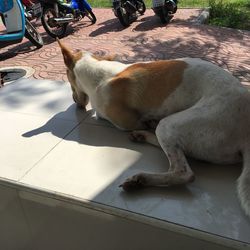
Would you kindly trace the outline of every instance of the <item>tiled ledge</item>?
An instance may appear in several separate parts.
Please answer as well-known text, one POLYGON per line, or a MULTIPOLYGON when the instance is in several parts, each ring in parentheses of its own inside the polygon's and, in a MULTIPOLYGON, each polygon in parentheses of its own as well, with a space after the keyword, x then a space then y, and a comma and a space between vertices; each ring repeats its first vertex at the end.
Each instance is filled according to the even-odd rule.
POLYGON ((167 159, 160 149, 148 145, 131 143, 128 139, 128 134, 114 128, 107 122, 92 118, 90 110, 86 113, 77 109, 71 99, 71 92, 68 84, 61 82, 41 81, 24 79, 8 85, 0 90, 0 112, 1 118, 0 145, 2 149, 0 153, 0 170, 1 186, 8 186, 17 190, 20 199, 43 200, 46 204, 46 197, 51 200, 75 205, 140 223, 149 225, 153 228, 157 228, 203 241, 210 244, 217 244, 222 247, 241 248, 249 248, 250 240, 250 221, 241 210, 236 194, 235 185, 240 172, 240 166, 217 166, 196 161, 190 160, 191 165, 196 175, 196 182, 182 188, 155 188, 142 190, 131 194, 123 192, 118 186, 129 176, 140 171, 163 172, 168 166, 167 159))

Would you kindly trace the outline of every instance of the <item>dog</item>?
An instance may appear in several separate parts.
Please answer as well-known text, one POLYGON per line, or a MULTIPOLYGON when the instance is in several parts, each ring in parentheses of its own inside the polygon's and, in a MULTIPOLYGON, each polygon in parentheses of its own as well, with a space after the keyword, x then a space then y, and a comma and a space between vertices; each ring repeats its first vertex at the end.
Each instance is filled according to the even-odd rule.
POLYGON ((197 58, 186 58, 129 64, 125 64, 106 57, 100 58, 86 52, 73 52, 58 40, 67 70, 68 79, 71 85, 73 98, 76 103, 84 109, 89 101, 99 117, 106 119, 119 129, 132 131, 131 136, 132 140, 138 142, 146 142, 162 148, 171 164, 167 172, 161 173, 139 173, 126 180, 121 186, 125 190, 129 190, 149 186, 161 186, 182 185, 194 181, 194 174, 187 160, 186 156, 214 163, 225 164, 232 164, 243 162, 242 172, 237 182, 238 196, 242 207, 246 214, 250 217, 250 92, 234 77, 230 73, 211 63, 197 58), (149 124, 153 124, 154 133, 148 128, 149 124))

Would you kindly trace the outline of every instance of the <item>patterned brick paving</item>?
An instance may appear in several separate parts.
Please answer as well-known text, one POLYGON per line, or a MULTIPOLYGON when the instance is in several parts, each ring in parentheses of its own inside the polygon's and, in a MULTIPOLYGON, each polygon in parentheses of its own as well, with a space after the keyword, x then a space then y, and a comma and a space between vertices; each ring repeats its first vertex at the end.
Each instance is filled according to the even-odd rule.
MULTIPOLYGON (((114 53, 119 55, 121 61, 127 62, 144 61, 162 59, 167 59, 181 57, 199 57, 213 62, 230 71, 244 83, 250 85, 250 32, 223 28, 214 27, 206 25, 197 25, 195 21, 202 10, 196 9, 179 9, 169 25, 162 25, 157 17, 156 18, 151 10, 147 10, 144 16, 142 16, 127 29, 123 29, 114 15, 111 9, 94 9, 97 19, 97 23, 91 26, 87 19, 69 26, 68 32, 68 36, 62 39, 64 43, 74 49, 80 49, 90 51, 100 55, 114 53)), ((28 40, 24 39, 22 43, 13 45, 0 50, 0 67, 7 66, 20 65, 33 67, 35 70, 34 78, 40 79, 67 80, 60 50, 56 42, 46 34, 43 28, 39 25, 39 31, 41 32, 45 42, 45 46, 38 50, 33 47, 28 40)))

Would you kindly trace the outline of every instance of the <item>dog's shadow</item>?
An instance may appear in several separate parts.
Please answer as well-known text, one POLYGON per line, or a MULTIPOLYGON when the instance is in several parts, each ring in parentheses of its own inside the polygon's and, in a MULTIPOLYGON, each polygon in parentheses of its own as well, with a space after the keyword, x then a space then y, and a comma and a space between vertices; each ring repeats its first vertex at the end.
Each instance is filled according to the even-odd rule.
MULTIPOLYGON (((73 104, 66 110, 56 114, 43 125, 25 133, 21 136, 28 138, 36 136, 43 133, 50 133, 64 140, 74 141, 81 144, 98 147, 102 147, 125 148, 139 153, 140 157, 131 165, 133 173, 143 171, 142 167, 146 164, 155 164, 151 167, 150 171, 160 172, 159 171, 165 172, 169 165, 167 158, 161 149, 147 144, 140 144, 129 141, 129 132, 120 131, 107 121, 102 119, 96 119, 93 115, 93 111, 89 110, 85 113, 73 104), (66 135, 60 128, 62 121, 69 117, 74 117, 75 126, 66 135), (109 136, 105 135, 105 131, 109 133, 109 136), (151 157, 154 153, 158 157, 151 157)), ((209 182, 220 183, 223 178, 229 179, 234 183, 239 175, 240 173, 240 167, 236 167, 233 165, 217 165, 195 160, 189 158, 188 160, 196 177, 194 184, 180 187, 161 187, 147 188, 133 192, 132 195, 124 192, 121 193, 122 197, 126 197, 130 200, 141 198, 152 197, 158 198, 167 194, 170 197, 175 197, 181 199, 190 199, 193 195, 192 189, 194 188, 202 182, 209 182)), ((115 181, 115 185, 118 187, 124 179, 126 177, 122 176, 115 181)), ((111 192, 112 185, 101 192, 104 193, 111 192)))
MULTIPOLYGON (((43 125, 39 127, 32 130, 26 132, 26 133, 22 134, 23 137, 30 138, 37 135, 45 133, 50 133, 55 136, 62 139, 68 140, 68 138, 65 134, 61 128, 62 128, 62 123, 64 122, 68 123, 67 122, 75 123, 75 126, 79 125, 83 120, 86 116, 90 116, 92 112, 91 110, 90 110, 85 113, 83 113, 83 111, 78 108, 77 108, 75 104, 70 105, 65 111, 62 111, 56 114, 52 117, 43 125)), ((78 142, 80 143, 80 139, 78 142)))

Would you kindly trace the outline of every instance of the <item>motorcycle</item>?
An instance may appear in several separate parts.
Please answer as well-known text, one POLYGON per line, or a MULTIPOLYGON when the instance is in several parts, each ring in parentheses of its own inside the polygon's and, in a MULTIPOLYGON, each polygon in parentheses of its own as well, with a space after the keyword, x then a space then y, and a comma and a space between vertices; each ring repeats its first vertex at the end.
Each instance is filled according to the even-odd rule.
POLYGON ((61 38, 65 35, 67 27, 70 22, 75 22, 79 21, 86 16, 88 17, 93 25, 96 21, 96 17, 92 10, 91 6, 89 4, 86 0, 74 0, 67 2, 64 0, 39 0, 42 5, 43 11, 41 19, 42 24, 44 28, 49 35, 54 38, 61 38))
POLYGON ((160 19, 163 24, 167 23, 173 18, 173 14, 176 13, 177 9, 177 6, 178 0, 153 0, 153 8, 152 8, 154 12, 160 19))
POLYGON ((141 15, 145 14, 146 8, 145 4, 143 0, 114 0, 113 3, 113 11, 115 15, 119 20, 121 24, 125 27, 128 27, 131 23, 137 19, 139 13, 141 15))
POLYGON ((21 0, 22 3, 24 7, 26 14, 27 12, 27 17, 29 20, 30 21, 35 19, 39 19, 41 17, 42 13, 42 8, 40 3, 36 0, 21 0))
POLYGON ((13 44, 18 43, 22 41, 23 37, 25 37, 38 48, 41 48, 43 45, 43 40, 41 36, 36 29, 31 23, 28 19, 27 14, 24 9, 20 0, 7 0, 3 1, 0 1, 0 10, 2 22, 6 27, 5 33, 0 35, 0 48, 13 44))

